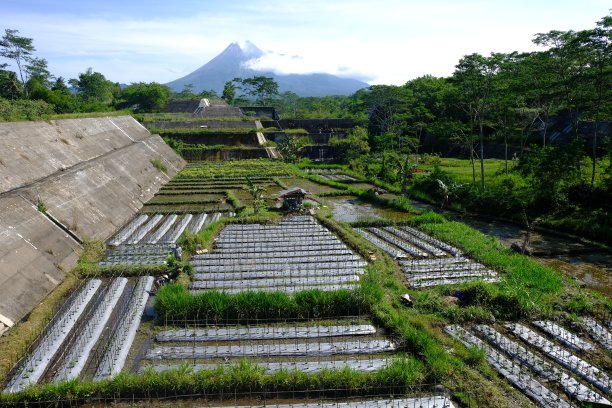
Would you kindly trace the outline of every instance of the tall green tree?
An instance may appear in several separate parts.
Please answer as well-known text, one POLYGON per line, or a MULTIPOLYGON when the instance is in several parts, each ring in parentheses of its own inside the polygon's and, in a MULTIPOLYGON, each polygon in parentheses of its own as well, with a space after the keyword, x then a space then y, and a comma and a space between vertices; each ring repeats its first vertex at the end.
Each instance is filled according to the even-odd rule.
POLYGON ((587 97, 583 100, 587 114, 594 124, 593 128, 591 157, 592 163, 590 183, 593 187, 595 182, 599 126, 601 119, 610 119, 612 115, 612 15, 608 15, 598 22, 596 28, 577 33, 577 40, 583 50, 587 53, 589 62, 584 74, 583 84, 586 89, 587 97))
POLYGON ((453 115, 453 102, 449 98, 453 97, 454 92, 453 85, 445 78, 439 78, 428 75, 407 82, 404 86, 410 91, 411 95, 408 106, 409 113, 406 130, 410 135, 418 140, 416 147, 417 160, 422 138, 426 133, 432 140, 430 145, 445 141, 437 139, 448 139, 447 135, 434 132, 436 129, 435 122, 439 119, 453 115))
POLYGON ((374 135, 395 135, 396 144, 393 148, 401 148, 401 137, 404 133, 406 126, 410 100, 412 96, 410 90, 403 87, 388 85, 373 85, 366 89, 357 92, 356 96, 363 107, 368 116, 369 122, 369 130, 374 135))
POLYGON ((368 143, 368 134, 367 129, 360 127, 356 127, 344 138, 332 137, 329 143, 335 150, 335 155, 337 160, 344 163, 349 163, 353 160, 370 153, 370 147, 368 143))
POLYGON ((23 37, 18 35, 19 31, 14 29, 5 29, 5 33, 0 41, 0 56, 13 61, 16 65, 23 88, 25 89, 27 79, 26 70, 26 65, 32 60, 32 54, 35 50, 32 38, 23 37))
POLYGON ((480 153, 481 183, 480 189, 483 194, 485 190, 484 157, 484 150, 485 138, 484 129, 493 105, 493 101, 494 79, 499 70, 501 54, 493 54, 489 57, 485 57, 479 54, 470 54, 462 58, 459 62, 453 75, 453 78, 461 92, 462 96, 462 103, 465 113, 469 115, 470 126, 472 129, 476 128, 479 136, 480 153))
POLYGON ((69 83, 76 88, 77 95, 83 104, 82 110, 103 110, 112 105, 114 95, 116 88, 113 82, 106 79, 103 74, 96 72, 90 67, 85 73, 80 73, 78 79, 70 79, 69 83))
POLYGON ((194 92, 194 88, 195 88, 193 84, 189 83, 190 84, 185 84, 180 92, 174 94, 172 98, 181 99, 193 99, 197 98, 197 96, 194 92))
POLYGON ((222 99, 226 101, 229 105, 232 105, 235 97, 236 95, 236 87, 233 81, 228 81, 224 84, 224 88, 222 94, 222 99))
POLYGON ((63 77, 58 77, 54 82, 51 88, 51 98, 50 102, 55 105, 55 109, 57 113, 65 113, 72 112, 76 110, 76 101, 74 96, 66 84, 63 77))
POLYGON ((136 105, 140 111, 150 112, 162 109, 167 103, 171 93, 170 89, 166 86, 155 82, 149 83, 140 82, 138 83, 132 83, 121 92, 121 98, 123 101, 123 105, 130 106, 136 105))
POLYGON ((49 70, 47 60, 43 58, 31 58, 25 68, 28 80, 35 78, 44 86, 49 89, 53 85, 53 81, 54 77, 49 70))
POLYGON ((277 82, 272 77, 260 76, 255 76, 247 79, 236 78, 232 81, 237 84, 237 88, 241 90, 246 96, 254 97, 256 103, 263 104, 268 104, 275 96, 279 95, 279 87, 277 82))
POLYGON ((16 73, 8 70, 0 69, 0 97, 6 99, 13 100, 19 98, 23 91, 23 88, 21 83, 17 77, 16 73))

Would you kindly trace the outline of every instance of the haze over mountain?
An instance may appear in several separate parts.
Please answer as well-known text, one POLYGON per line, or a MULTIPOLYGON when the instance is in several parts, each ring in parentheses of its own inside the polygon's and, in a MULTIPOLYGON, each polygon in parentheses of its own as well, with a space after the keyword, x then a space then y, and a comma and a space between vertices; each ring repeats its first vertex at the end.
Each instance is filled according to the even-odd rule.
POLYGON ((221 53, 207 63, 191 73, 166 84, 175 91, 181 91, 185 85, 190 84, 194 85, 194 92, 200 92, 204 90, 214 90, 220 95, 226 82, 237 77, 246 78, 262 75, 272 77, 279 85, 280 93, 290 91, 303 96, 350 95, 358 90, 370 86, 366 83, 355 79, 339 77, 334 75, 322 73, 302 74, 279 74, 265 70, 256 70, 249 67, 256 64, 260 58, 264 56, 264 52, 247 40, 242 46, 235 42, 231 44, 221 53))

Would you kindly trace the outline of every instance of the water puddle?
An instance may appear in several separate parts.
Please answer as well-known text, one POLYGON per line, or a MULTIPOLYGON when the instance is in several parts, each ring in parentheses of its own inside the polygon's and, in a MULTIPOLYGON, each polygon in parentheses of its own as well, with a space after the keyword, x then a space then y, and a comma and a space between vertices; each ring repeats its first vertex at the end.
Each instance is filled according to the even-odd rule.
POLYGON ((336 197, 328 197, 325 199, 333 205, 332 211, 334 219, 345 222, 355 222, 366 219, 388 219, 394 221, 406 221, 410 216, 408 213, 386 208, 376 206, 361 200, 352 196, 340 196, 336 197))

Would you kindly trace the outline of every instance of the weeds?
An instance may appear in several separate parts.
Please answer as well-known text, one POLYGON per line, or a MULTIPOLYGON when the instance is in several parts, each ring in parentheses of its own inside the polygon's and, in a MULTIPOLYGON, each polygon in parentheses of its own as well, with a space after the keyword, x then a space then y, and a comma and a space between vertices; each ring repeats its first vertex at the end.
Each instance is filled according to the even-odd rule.
POLYGON ((169 173, 168 172, 167 168, 160 159, 151 159, 150 161, 153 166, 159 171, 164 173, 165 174, 169 173))
POLYGON ((37 204, 37 210, 42 213, 46 213, 47 209, 46 204, 40 199, 38 199, 37 204))

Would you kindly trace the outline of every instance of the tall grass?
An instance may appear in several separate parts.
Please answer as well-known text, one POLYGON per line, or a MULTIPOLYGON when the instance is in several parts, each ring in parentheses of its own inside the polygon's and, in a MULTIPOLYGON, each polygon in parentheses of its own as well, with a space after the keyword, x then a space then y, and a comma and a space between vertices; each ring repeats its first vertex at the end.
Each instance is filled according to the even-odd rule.
POLYGON ((158 292, 155 301, 155 309, 160 322, 178 324, 191 321, 209 322, 213 321, 217 323, 230 322, 251 322, 259 320, 297 319, 360 315, 368 313, 369 309, 364 296, 359 290, 355 291, 341 290, 327 292, 316 290, 300 291, 291 296, 281 292, 247 292, 236 294, 228 294, 216 291, 206 292, 196 295, 191 295, 184 286, 175 284, 163 286, 158 292))
POLYGON ((202 397, 213 400, 217 399, 241 397, 251 397, 255 394, 266 395, 270 393, 269 398, 291 398, 304 393, 311 397, 345 397, 384 394, 389 395, 406 393, 419 386, 424 377, 422 363, 410 356, 401 356, 387 367, 375 372, 358 372, 350 369, 330 370, 309 374, 296 370, 283 370, 269 374, 251 362, 244 360, 225 368, 221 366, 215 369, 195 372, 185 365, 173 370, 158 373, 153 370, 147 370, 142 374, 121 373, 113 379, 96 382, 81 380, 74 380, 57 384, 37 385, 15 394, 0 394, 0 405, 7 407, 41 404, 48 406, 70 406, 111 399, 149 400, 163 398, 176 398, 181 396, 202 397))
POLYGON ((550 313, 553 302, 563 289, 563 283, 560 274, 556 271, 540 264, 528 257, 516 253, 501 246, 495 238, 488 237, 476 230, 464 224, 456 222, 440 222, 436 223, 424 223, 419 226, 427 232, 443 240, 461 248, 469 255, 475 259, 501 272, 503 279, 499 285, 477 283, 468 285, 464 288, 466 300, 470 303, 484 306, 499 317, 510 317, 533 316, 545 313, 550 313))

